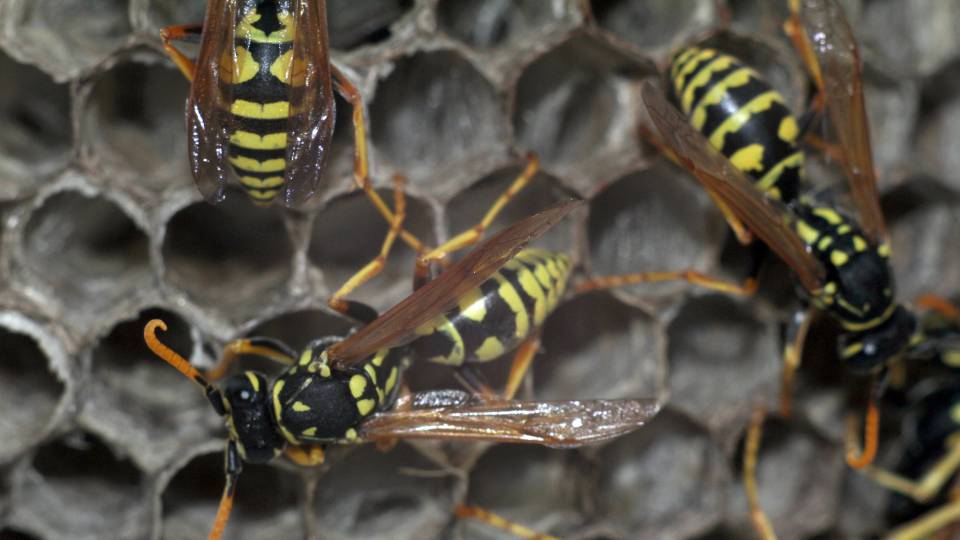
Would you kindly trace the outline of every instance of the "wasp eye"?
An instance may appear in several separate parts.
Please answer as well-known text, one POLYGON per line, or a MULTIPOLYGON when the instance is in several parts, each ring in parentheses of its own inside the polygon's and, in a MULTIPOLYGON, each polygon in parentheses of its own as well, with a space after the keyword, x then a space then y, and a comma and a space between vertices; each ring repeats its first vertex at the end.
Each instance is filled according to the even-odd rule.
POLYGON ((229 378, 227 382, 224 393, 228 401, 235 406, 252 404, 258 401, 259 395, 258 389, 262 387, 262 382, 257 374, 249 372, 229 378))

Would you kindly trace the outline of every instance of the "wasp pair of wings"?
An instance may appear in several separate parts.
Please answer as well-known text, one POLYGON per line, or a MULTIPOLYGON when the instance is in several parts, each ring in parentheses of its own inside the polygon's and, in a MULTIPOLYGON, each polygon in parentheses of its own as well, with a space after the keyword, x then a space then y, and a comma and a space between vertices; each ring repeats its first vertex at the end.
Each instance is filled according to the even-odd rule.
MULTIPOLYGON (((287 25, 292 35, 292 55, 284 77, 288 94, 281 99, 289 103, 289 110, 286 116, 286 147, 283 189, 279 198, 281 203, 289 207, 301 206, 318 191, 328 157, 334 124, 335 106, 329 58, 325 2, 312 0, 291 0, 290 21, 287 25)), ((232 95, 233 79, 239 72, 239 49, 251 50, 251 43, 237 44, 236 25, 242 0, 209 0, 186 112, 191 168, 199 190, 206 199, 212 202, 220 202, 231 173, 228 156, 234 118, 229 112, 238 96, 232 95)))
MULTIPOLYGON (((830 125, 839 146, 842 164, 850 185, 850 191, 865 233, 874 241, 882 240, 885 229, 878 198, 862 90, 860 58, 854 36, 842 12, 833 0, 802 0, 795 24, 804 34, 796 37, 806 62, 824 96, 830 125)), ((678 162, 696 176, 710 194, 756 235, 794 271, 800 284, 809 291, 821 289, 826 272, 822 264, 807 249, 791 225, 792 215, 782 203, 766 196, 752 184, 749 178, 724 158, 652 84, 643 83, 642 98, 666 148, 674 154, 678 162)))
MULTIPOLYGON (((433 406, 404 408, 374 414, 360 426, 360 437, 369 440, 392 438, 437 438, 537 444, 558 447, 578 446, 610 439, 636 429, 656 413, 660 407, 654 400, 618 400, 548 401, 484 401, 478 404, 433 406)), ((459 298, 485 281, 533 239, 541 235, 580 205, 580 201, 569 201, 550 208, 516 223, 485 241, 455 264, 369 324, 327 350, 328 358, 333 365, 343 367, 362 360, 382 348, 402 346, 415 338, 417 329, 454 306, 459 298)))

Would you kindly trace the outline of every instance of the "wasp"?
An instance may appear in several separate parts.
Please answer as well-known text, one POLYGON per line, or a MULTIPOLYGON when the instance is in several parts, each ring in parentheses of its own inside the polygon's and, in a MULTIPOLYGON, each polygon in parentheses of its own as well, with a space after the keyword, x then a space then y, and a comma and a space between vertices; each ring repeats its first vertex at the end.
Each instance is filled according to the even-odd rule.
MULTIPOLYGON (((396 305, 349 336, 319 337, 298 354, 282 343, 266 338, 245 339, 229 343, 219 364, 210 372, 218 376, 241 354, 256 354, 288 366, 273 382, 260 373, 248 371, 230 377, 218 388, 192 365, 157 339, 155 332, 166 327, 161 320, 149 321, 144 330, 145 343, 157 355, 201 387, 215 411, 224 418, 228 433, 225 454, 225 487, 209 539, 222 537, 243 463, 266 463, 283 455, 301 466, 323 463, 325 446, 422 438, 448 440, 530 443, 556 447, 572 447, 603 441, 636 429, 655 414, 660 406, 654 400, 512 401, 517 384, 508 380, 508 389, 500 396, 481 386, 465 391, 441 390, 411 394, 403 385, 403 373, 416 360, 458 366, 491 360, 527 341, 562 295, 571 263, 565 255, 523 248, 578 205, 570 201, 529 217, 493 236, 396 305)), ((536 349, 520 345, 509 379, 520 379, 536 349)), ((465 506, 457 514, 491 518, 465 506)))
MULTIPOLYGON (((233 177, 256 205, 264 206, 277 202, 291 208, 301 207, 321 191, 336 117, 335 92, 352 105, 354 136, 354 179, 389 223, 395 216, 370 185, 362 97, 350 79, 330 62, 325 0, 209 0, 203 24, 171 26, 160 31, 164 49, 191 84, 186 109, 189 162, 198 190, 209 203, 221 202, 229 181, 233 177), (176 41, 200 43, 196 60, 192 60, 172 44, 176 41)), ((419 253, 423 246, 408 231, 402 231, 401 238, 419 253)))
MULTIPOLYGON (((786 354, 781 408, 789 413, 789 383, 799 363, 813 308, 825 313, 840 325, 838 352, 845 366, 852 372, 873 375, 863 450, 851 446, 846 459, 853 468, 863 468, 872 461, 877 449, 879 414, 876 402, 881 388, 880 379, 893 361, 912 357, 930 345, 913 311, 896 300, 884 221, 879 202, 863 97, 859 51, 849 25, 840 7, 832 0, 793 0, 786 28, 813 79, 835 141, 819 143, 843 168, 856 214, 851 214, 803 186, 802 156, 796 149, 802 132, 796 120, 785 112, 782 97, 756 81, 758 77, 732 58, 709 49, 688 49, 674 60, 671 75, 675 95, 688 118, 649 82, 643 84, 642 97, 666 154, 698 178, 736 232, 741 239, 756 237, 792 269, 804 300, 813 306, 792 320, 786 354)), ((736 287, 707 276, 673 273, 677 277, 720 290, 751 292, 751 286, 736 287)), ((755 487, 748 478, 747 485, 752 517, 763 537, 773 536, 756 502, 755 487)), ((745 460, 745 475, 754 463, 761 418, 752 425, 745 460)))

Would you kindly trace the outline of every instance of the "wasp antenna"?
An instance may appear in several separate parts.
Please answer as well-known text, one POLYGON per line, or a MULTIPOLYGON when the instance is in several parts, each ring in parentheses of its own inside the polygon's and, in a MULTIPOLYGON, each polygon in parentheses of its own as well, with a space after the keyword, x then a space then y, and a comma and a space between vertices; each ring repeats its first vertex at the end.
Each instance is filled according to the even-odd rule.
POLYGON ((224 414, 223 406, 219 391, 193 366, 184 358, 161 342, 156 335, 157 328, 166 332, 167 326, 163 320, 157 319, 152 319, 144 326, 144 339, 147 346, 153 353, 176 369, 181 373, 202 387, 211 403, 220 415, 224 414))
POLYGON ((867 409, 864 426, 864 446, 862 451, 858 452, 857 445, 853 440, 855 437, 855 423, 851 423, 848 429, 848 449, 846 455, 846 461, 851 468, 857 469, 861 469, 866 467, 874 461, 878 448, 879 426, 879 411, 875 397, 871 397, 867 409))

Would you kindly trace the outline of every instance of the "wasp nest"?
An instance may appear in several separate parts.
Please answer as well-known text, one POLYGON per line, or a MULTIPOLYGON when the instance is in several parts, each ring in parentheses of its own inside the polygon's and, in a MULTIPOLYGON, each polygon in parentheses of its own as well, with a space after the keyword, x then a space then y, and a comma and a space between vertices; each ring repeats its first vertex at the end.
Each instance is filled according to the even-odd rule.
MULTIPOLYGON (((202 201, 187 168, 183 108, 189 85, 161 52, 159 28, 201 20, 204 2, 173 0, 0 0, 0 215, 3 219, 0 266, 0 538, 197 538, 207 534, 222 487, 222 425, 194 386, 147 351, 141 338, 144 321, 161 316, 171 327, 163 339, 201 364, 226 340, 265 334, 301 347, 313 337, 347 332, 353 324, 325 307, 329 293, 378 251, 387 226, 363 196, 351 190, 352 138, 348 104, 341 101, 323 201, 306 215, 252 207, 238 191, 217 207, 202 201)), ((393 174, 407 175, 408 229, 433 244, 474 223, 522 168, 529 150, 541 156, 541 173, 497 219, 495 229, 574 194, 590 203, 537 242, 570 252, 586 275, 690 268, 742 276, 745 251, 727 241, 723 220, 690 177, 641 145, 639 81, 657 74, 673 48, 700 38, 744 57, 767 74, 798 111, 804 106, 807 79, 778 26, 785 14, 779 3, 754 1, 568 0, 329 0, 332 58, 365 96, 373 179, 387 201, 393 174)), ((677 282, 574 296, 546 323, 530 390, 538 398, 665 397, 667 407, 648 427, 600 447, 571 452, 538 448, 401 444, 388 454, 367 446, 335 452, 324 469, 302 470, 288 465, 246 467, 227 535, 231 538, 492 538, 504 535, 481 524, 452 518, 457 503, 477 504, 539 530, 573 538, 714 538, 751 536, 739 472, 743 432, 755 401, 774 397, 779 379, 780 325, 796 303, 781 266, 769 263, 760 295, 746 300, 708 294, 677 282)), ((868 109, 903 299, 925 292, 953 295, 960 285, 959 185, 960 67, 957 7, 947 2, 845 1, 864 49, 868 109)), ((843 397, 840 364, 809 357, 832 355, 830 328, 817 327, 797 392, 798 410, 790 421, 769 421, 759 464, 760 496, 782 538, 863 536, 882 531, 886 492, 846 471, 841 452, 843 397)), ((355 296, 383 311, 410 292, 413 255, 398 245, 383 275, 355 296)), ((414 389, 455 384, 445 367, 417 366, 409 376, 414 389)), ((494 380, 503 373, 502 361, 487 374, 494 380)))

